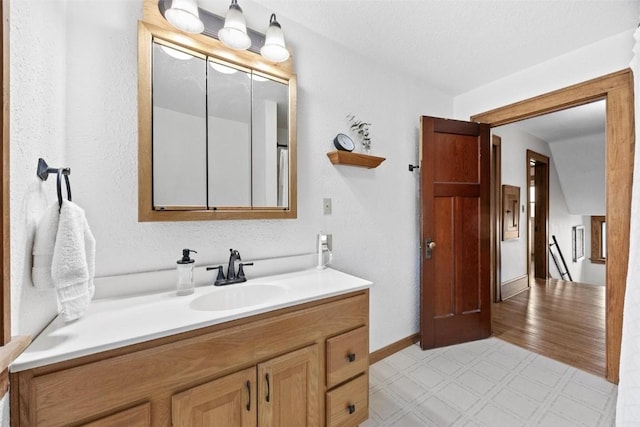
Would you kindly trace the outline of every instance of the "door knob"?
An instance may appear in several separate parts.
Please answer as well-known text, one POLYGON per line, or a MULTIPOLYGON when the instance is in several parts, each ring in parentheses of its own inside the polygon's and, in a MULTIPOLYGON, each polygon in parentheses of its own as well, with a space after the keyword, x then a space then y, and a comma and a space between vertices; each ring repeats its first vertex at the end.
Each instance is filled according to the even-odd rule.
POLYGON ((432 250, 436 247, 436 243, 431 240, 431 238, 429 238, 425 240, 425 259, 432 259, 432 250))

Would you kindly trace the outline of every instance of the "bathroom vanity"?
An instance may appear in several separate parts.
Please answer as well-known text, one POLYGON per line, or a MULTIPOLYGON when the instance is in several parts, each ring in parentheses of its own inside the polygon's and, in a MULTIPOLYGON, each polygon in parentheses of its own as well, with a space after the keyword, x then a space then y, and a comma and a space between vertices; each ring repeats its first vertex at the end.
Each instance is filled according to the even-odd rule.
POLYGON ((195 426, 200 425, 245 426, 355 426, 368 418, 369 282, 331 269, 312 270, 264 278, 222 288, 197 288, 194 295, 178 297, 170 293, 95 301, 83 319, 69 324, 54 320, 11 367, 11 423, 15 426, 50 426, 73 425, 108 426, 195 426))

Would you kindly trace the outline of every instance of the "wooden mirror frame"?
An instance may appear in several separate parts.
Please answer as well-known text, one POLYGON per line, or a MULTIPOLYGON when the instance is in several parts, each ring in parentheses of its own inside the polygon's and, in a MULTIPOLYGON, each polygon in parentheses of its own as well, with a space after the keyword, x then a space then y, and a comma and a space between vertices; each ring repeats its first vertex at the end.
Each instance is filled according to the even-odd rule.
POLYGON ((228 48, 216 39, 200 34, 190 34, 179 31, 170 25, 161 14, 158 5, 158 0, 145 0, 143 18, 138 24, 138 129, 139 134, 138 149, 138 221, 143 222, 249 219, 290 219, 297 218, 297 78, 293 71, 292 57, 285 62, 277 64, 265 60, 258 54, 248 51, 236 51, 228 48), (226 62, 254 70, 279 80, 287 81, 289 86, 289 207, 267 207, 221 208, 214 210, 170 211, 153 209, 152 124, 152 42, 154 36, 169 42, 226 62))

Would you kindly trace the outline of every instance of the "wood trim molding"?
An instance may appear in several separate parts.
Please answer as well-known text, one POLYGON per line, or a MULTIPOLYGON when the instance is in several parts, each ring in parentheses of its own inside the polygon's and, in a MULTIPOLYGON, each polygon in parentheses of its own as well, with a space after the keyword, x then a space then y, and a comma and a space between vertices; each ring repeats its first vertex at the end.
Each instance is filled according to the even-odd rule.
POLYGON ((9 46, 9 1, 0 1, 0 19, 2 26, 0 46, 2 59, 2 72, 0 76, 2 88, 2 159, 0 163, 0 174, 2 193, 0 197, 1 214, 0 235, 2 242, 0 249, 0 280, 2 280, 2 288, 0 292, 0 307, 2 311, 0 319, 0 345, 6 345, 11 340, 11 318, 10 311, 11 307, 10 288, 10 211, 9 207, 10 199, 10 127, 10 88, 9 59, 10 55, 9 46))
POLYGON ((494 127, 588 103, 602 99, 606 99, 606 139, 607 243, 606 342, 606 355, 607 363, 606 376, 609 381, 617 383, 619 378, 620 351, 622 336, 622 320, 629 251, 630 215, 635 133, 633 75, 630 69, 624 69, 604 76, 473 116, 473 121, 489 124, 494 127))
POLYGON ((529 287, 529 275, 523 275, 501 283, 501 296, 503 301, 516 295, 528 289, 529 287))
POLYGON ((550 181, 550 158, 547 156, 529 149, 526 152, 525 182, 527 183, 526 192, 526 206, 527 218, 526 222, 527 240, 527 255, 526 264, 529 277, 533 277, 537 279, 545 279, 549 277, 549 229, 550 207, 550 193, 549 189, 550 181), (536 214, 534 220, 534 225, 544 230, 543 234, 537 236, 538 240, 535 239, 535 233, 530 232, 529 222, 531 221, 531 204, 529 187, 532 176, 530 170, 531 162, 535 162, 535 172, 533 175, 536 187, 536 201, 535 199, 536 214), (534 252, 545 253, 542 257, 537 256, 534 260, 534 267, 531 271, 530 252, 529 248, 533 248, 534 252))
POLYGON ((603 256, 602 245, 602 224, 606 222, 606 216, 591 216, 591 248, 590 259, 591 263, 601 264, 605 264, 607 259, 603 256))
POLYGON ((31 336, 14 336, 10 342, 0 348, 0 398, 2 398, 7 392, 9 388, 8 377, 8 367, 27 347, 31 342, 31 336))
POLYGON ((369 364, 371 365, 409 346, 419 342, 419 334, 417 333, 410 336, 404 338, 369 354, 369 364))
POLYGON ((491 257, 492 261, 491 276, 491 287, 492 301, 497 302, 501 301, 501 287, 499 281, 501 270, 501 231, 502 227, 499 213, 501 210, 502 192, 502 179, 501 166, 502 162, 501 147, 501 137, 494 134, 492 136, 492 148, 491 152, 492 162, 492 193, 491 197, 492 215, 491 246, 491 257))

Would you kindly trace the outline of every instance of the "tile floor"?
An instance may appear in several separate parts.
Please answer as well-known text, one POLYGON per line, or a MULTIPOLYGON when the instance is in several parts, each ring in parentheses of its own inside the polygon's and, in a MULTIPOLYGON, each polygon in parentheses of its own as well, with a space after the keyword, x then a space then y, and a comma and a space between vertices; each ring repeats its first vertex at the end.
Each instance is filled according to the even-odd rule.
POLYGON ((370 385, 370 418, 359 427, 393 426, 484 426, 488 427, 545 426, 553 427, 572 426, 614 426, 617 387, 601 378, 494 338, 432 350, 423 351, 415 344, 371 366, 370 385))

